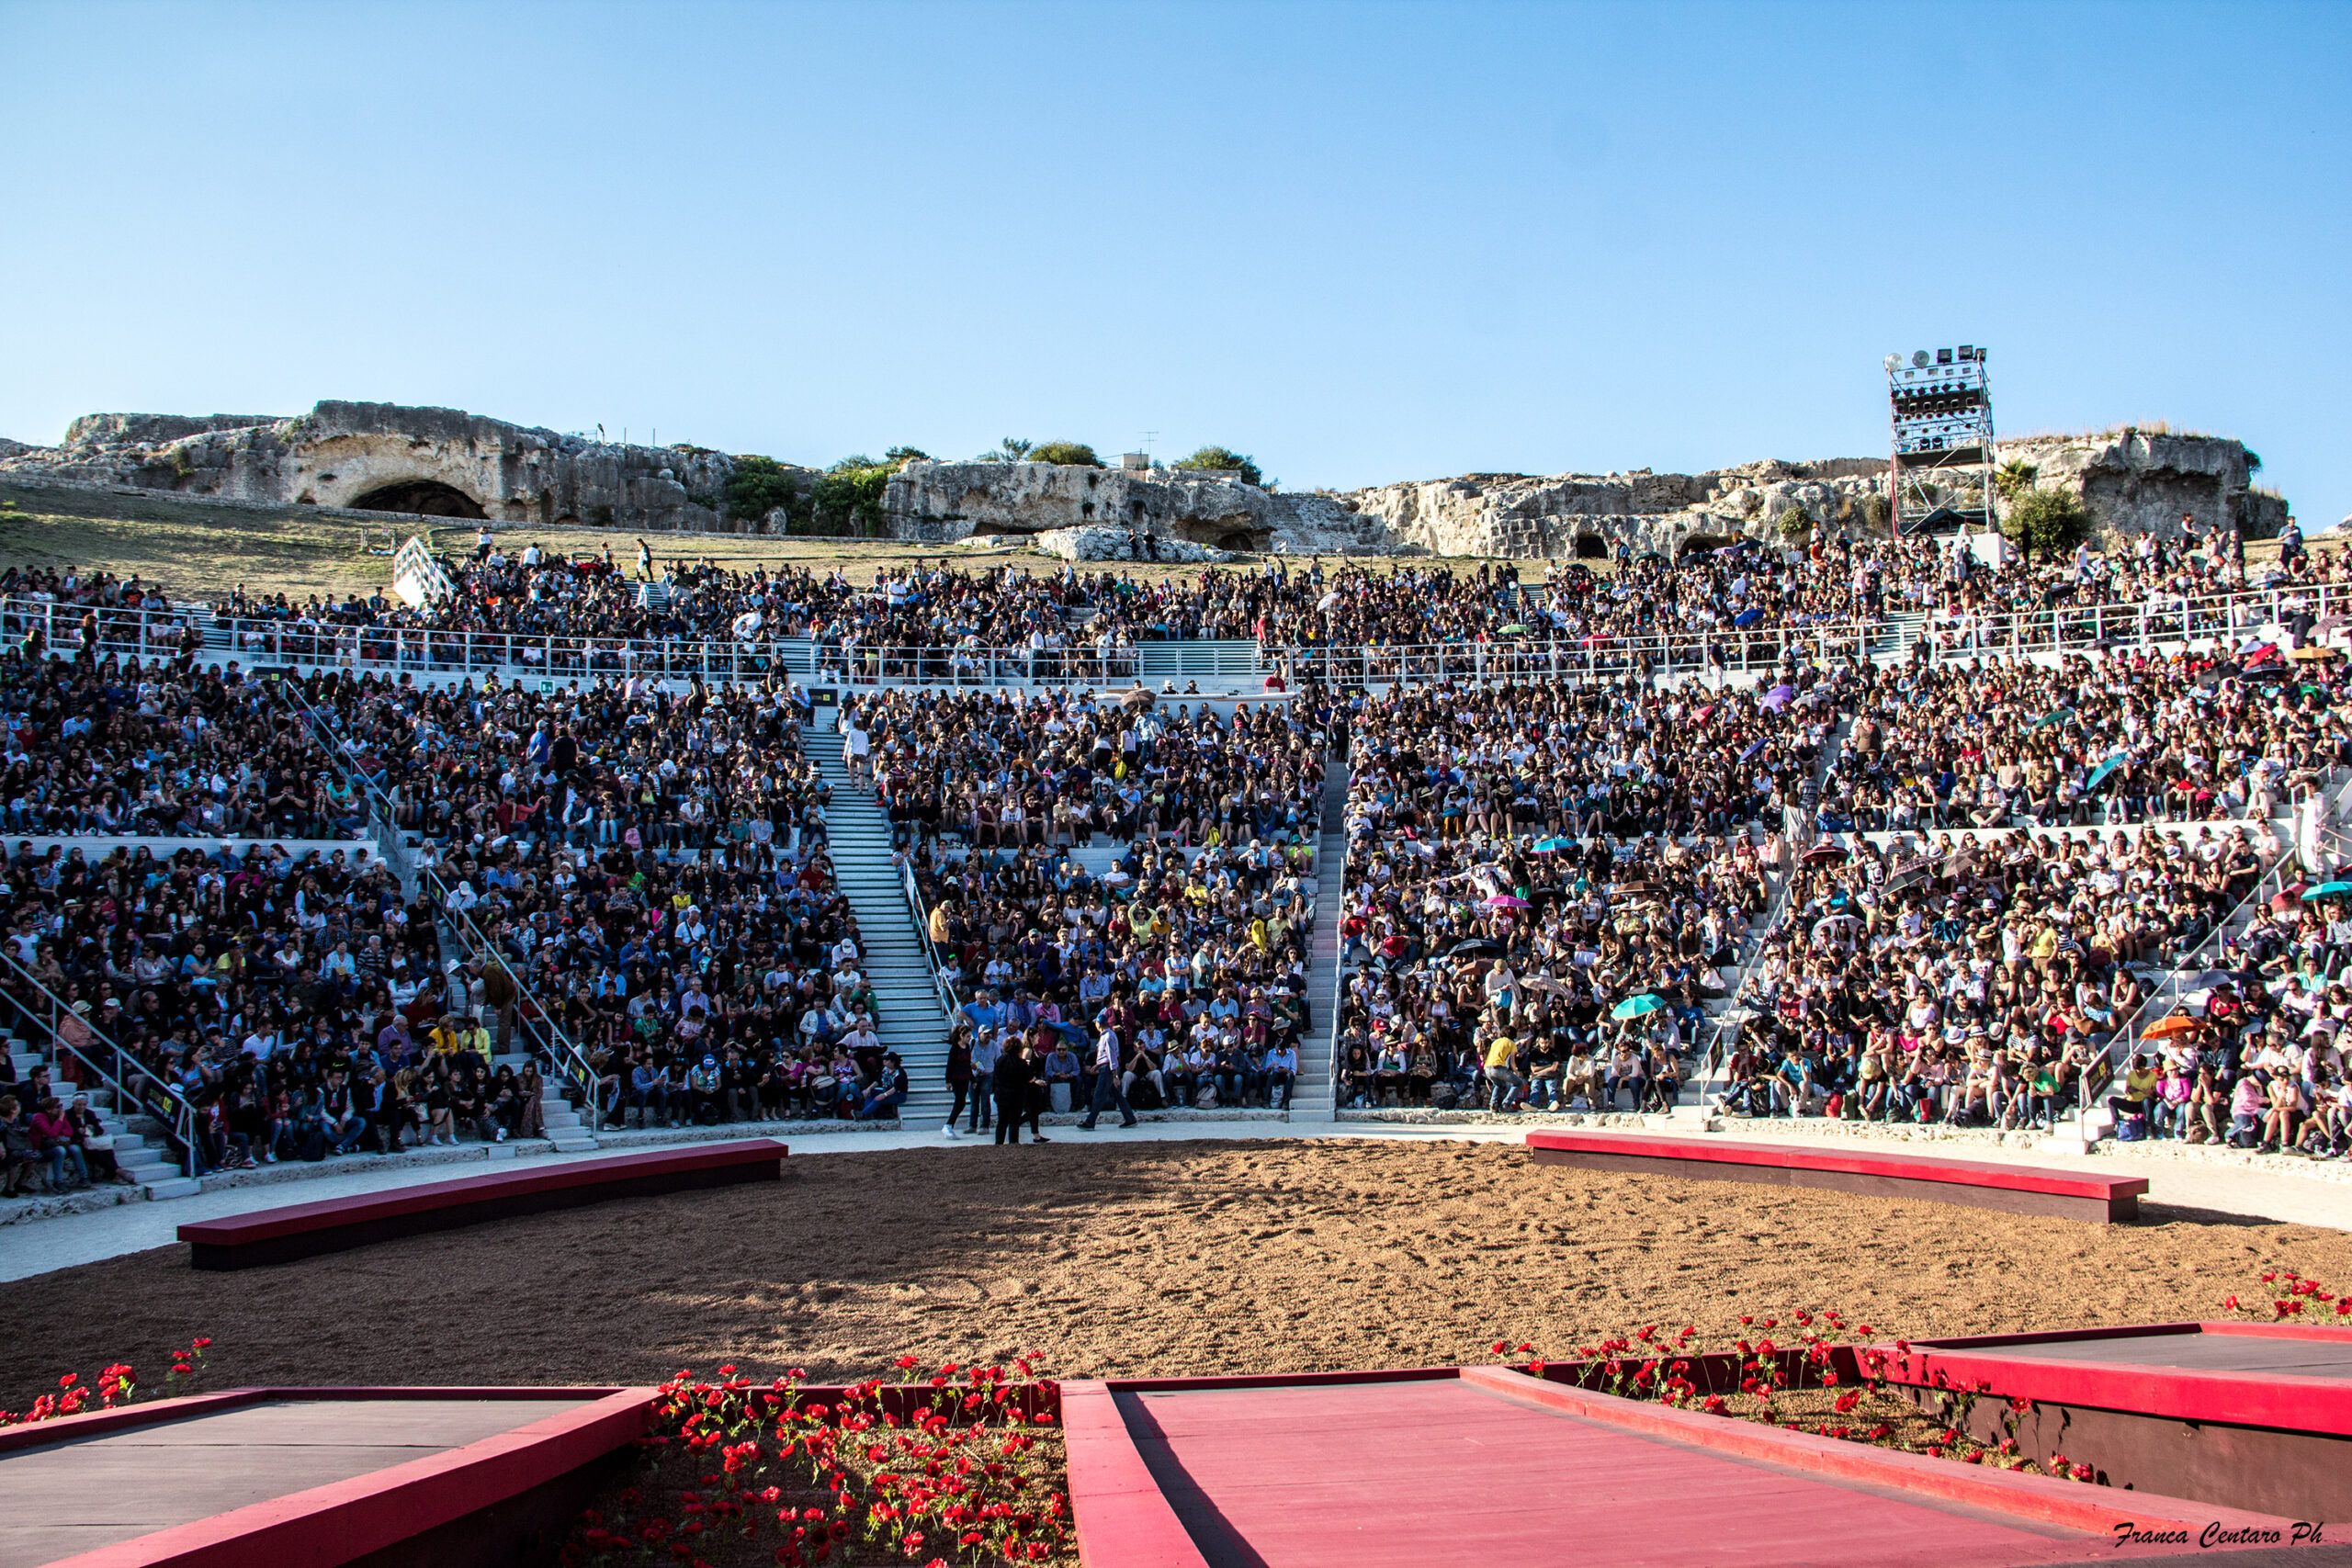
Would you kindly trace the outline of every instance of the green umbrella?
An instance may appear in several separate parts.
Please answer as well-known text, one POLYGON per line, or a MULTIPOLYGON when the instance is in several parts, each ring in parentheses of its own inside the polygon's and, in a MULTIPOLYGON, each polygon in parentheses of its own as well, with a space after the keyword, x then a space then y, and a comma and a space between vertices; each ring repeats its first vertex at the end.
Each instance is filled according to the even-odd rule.
POLYGON ((2041 716, 2033 721, 2030 728, 2037 729, 2073 716, 2074 710, 2068 707, 2062 707, 2041 716))
POLYGON ((1538 840, 1532 847, 1533 852, 1542 853, 1558 852, 1575 847, 1577 840, 1566 837, 1548 837, 1538 840))
POLYGON ((1524 623, 1514 622, 1499 628, 1501 633, 1505 635, 1516 635, 1527 633, 1530 629, 1529 626, 1524 623))
POLYGON ((2352 882, 2339 880, 2322 883, 2304 891, 2301 895, 2302 901, 2308 902, 2328 897, 2340 897, 2352 894, 2352 882))
POLYGON ((1645 993, 1625 999, 1613 1007, 1611 1013, 1611 1020, 1624 1021, 1642 1017, 1665 1006, 1662 998, 1654 993, 1645 993))

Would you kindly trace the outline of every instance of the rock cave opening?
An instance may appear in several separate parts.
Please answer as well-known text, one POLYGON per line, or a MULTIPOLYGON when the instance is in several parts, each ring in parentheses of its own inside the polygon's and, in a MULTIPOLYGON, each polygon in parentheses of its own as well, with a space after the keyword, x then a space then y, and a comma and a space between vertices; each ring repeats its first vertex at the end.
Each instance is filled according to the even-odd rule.
POLYGON ((349 502, 354 509, 404 513, 482 521, 488 515, 481 503, 456 487, 436 480, 413 479, 376 487, 349 502))
POLYGON ((1608 546, 1602 536, 1596 532, 1588 531, 1578 533, 1574 539, 1573 551, 1576 559, 1606 559, 1609 554, 1608 546))

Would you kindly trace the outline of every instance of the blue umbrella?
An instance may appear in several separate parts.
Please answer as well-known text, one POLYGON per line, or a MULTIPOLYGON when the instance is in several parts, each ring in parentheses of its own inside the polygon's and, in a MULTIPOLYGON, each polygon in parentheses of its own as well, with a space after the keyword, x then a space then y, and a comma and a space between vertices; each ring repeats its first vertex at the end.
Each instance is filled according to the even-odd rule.
POLYGON ((2118 750, 2100 761, 2092 771, 2086 781, 2085 788, 2086 792, 2096 789, 2098 785, 2128 759, 2128 751, 2118 750))
POLYGON ((2352 893, 2352 882, 2341 881, 2329 881, 2306 889, 2301 895, 2302 901, 2309 902, 2327 897, 2339 897, 2352 893))
POLYGON ((1537 841, 1533 846, 1533 852, 1539 853, 1553 853, 1574 848, 1577 840, 1566 837, 1547 837, 1537 841))
POLYGON ((1734 626, 1742 629, 1753 626, 1763 618, 1764 611, 1759 607, 1752 607, 1741 612, 1734 617, 1733 623, 1734 626))
POLYGON ((1611 1013, 1611 1020, 1624 1021, 1642 1017, 1657 1010, 1664 1005, 1661 998, 1653 993, 1645 993, 1624 999, 1613 1007, 1611 1013))

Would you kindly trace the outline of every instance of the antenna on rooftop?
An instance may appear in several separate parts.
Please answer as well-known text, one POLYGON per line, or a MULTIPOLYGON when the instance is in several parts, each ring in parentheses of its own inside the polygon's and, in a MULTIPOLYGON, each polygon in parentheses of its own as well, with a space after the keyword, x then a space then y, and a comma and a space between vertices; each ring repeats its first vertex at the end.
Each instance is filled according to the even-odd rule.
POLYGON ((1151 452, 1152 445, 1158 434, 1157 430, 1147 430, 1143 433, 1142 446, 1148 460, 1151 452))

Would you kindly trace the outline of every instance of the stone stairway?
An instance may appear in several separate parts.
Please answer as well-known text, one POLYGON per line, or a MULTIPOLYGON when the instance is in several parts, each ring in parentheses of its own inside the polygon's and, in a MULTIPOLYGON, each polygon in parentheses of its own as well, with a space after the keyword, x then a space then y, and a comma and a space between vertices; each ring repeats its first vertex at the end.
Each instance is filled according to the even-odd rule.
POLYGON ((1912 610, 1890 611, 1883 618, 1876 638, 1869 648, 1869 655, 1873 660, 1885 661, 1897 660, 1908 655, 1912 648, 1922 637, 1927 617, 1925 612, 1912 610))
POLYGON ((873 987, 880 1012, 878 1030, 888 1049, 899 1052, 910 1078, 910 1093, 899 1118, 908 1126, 943 1123, 953 1099, 944 1083, 948 1023, 940 1001, 925 936, 917 929, 893 855, 893 834, 888 819, 869 793, 852 785, 842 761, 841 733, 831 727, 804 728, 801 743, 833 792, 826 810, 829 850, 837 884, 856 916, 865 949, 865 973, 873 987))
MULTIPOLYGON (((564 1096, 562 1080, 548 1071, 546 1064, 542 1063, 542 1115, 547 1139, 557 1153, 585 1152, 598 1147, 597 1133, 589 1121, 594 1112, 587 1107, 575 1107, 564 1096)), ((531 1058, 528 1053, 514 1052, 494 1056, 492 1066, 511 1066, 519 1074, 531 1058)))
MULTIPOLYGON (((1678 1095, 1677 1106, 1706 1105, 1722 1087, 1720 1072, 1744 1029, 1743 1019, 1731 1017, 1735 998, 1767 941, 1788 918, 1795 869, 1793 863, 1773 875, 1765 910, 1751 924, 1734 967, 1724 976, 1726 995, 1705 1003, 1705 1020, 1693 1044, 1692 1068, 1678 1095)), ((1825 739, 1801 795, 1807 817, 1815 809, 1852 727, 1852 715, 1842 714, 1825 739)))
MULTIPOLYGON (((138 1117, 139 1128, 114 1103, 114 1091, 102 1083, 84 1087, 63 1082, 57 1066, 51 1062, 57 1095, 69 1106, 74 1094, 86 1093, 106 1131, 113 1136, 116 1165, 152 1199, 194 1195, 200 1185, 184 1175, 179 1162, 143 1113, 138 1117)), ((4 1036, 18 1085, 27 1082, 35 1067, 50 1061, 35 1043, 12 1030, 4 1036)), ((21 1109, 28 1117, 36 1108, 28 1104, 21 1109)))
POLYGON ((1292 1120, 1329 1120, 1336 1116, 1336 1065, 1333 1059, 1341 890, 1346 843, 1345 813, 1350 774, 1345 762, 1334 761, 1328 767, 1320 807, 1320 835, 1315 864, 1315 920, 1309 941, 1308 997, 1312 1026, 1300 1049, 1300 1071, 1290 1115, 1292 1120))
MULTIPOLYGON (((568 1081, 551 1059, 539 1061, 543 1079, 542 1115, 548 1142, 558 1153, 585 1152, 597 1147, 593 1109, 584 1105, 576 1108, 563 1094, 568 1081)), ((464 987, 458 976, 465 953, 487 962, 496 955, 474 952, 466 932, 445 915, 436 922, 451 1007, 462 1009, 464 987)), ((519 1074, 534 1053, 512 1048, 524 1034, 518 1027, 513 1038, 503 1043, 511 1048, 492 1058, 492 1066, 510 1066, 519 1074)))

